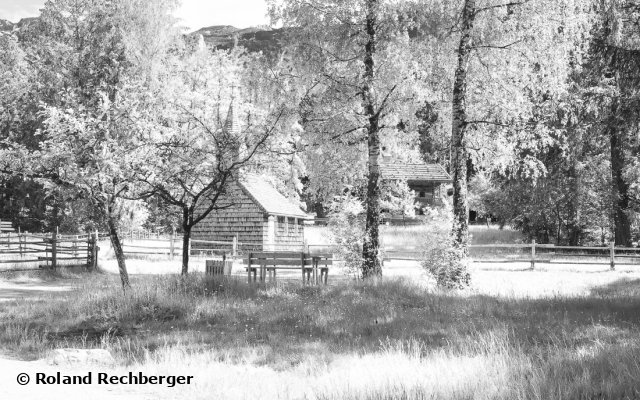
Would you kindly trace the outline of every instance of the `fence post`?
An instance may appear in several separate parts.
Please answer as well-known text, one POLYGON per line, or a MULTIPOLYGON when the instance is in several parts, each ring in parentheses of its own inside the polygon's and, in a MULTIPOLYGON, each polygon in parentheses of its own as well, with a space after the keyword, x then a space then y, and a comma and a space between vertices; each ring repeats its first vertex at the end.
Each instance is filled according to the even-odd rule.
POLYGON ((301 254, 301 263, 302 277, 302 281, 303 287, 305 284, 305 254, 303 251, 301 254))
POLYGON ((52 249, 51 248, 52 255, 51 259, 52 263, 52 269, 56 270, 57 264, 57 236, 54 232, 51 239, 52 249))
POLYGON ((233 238, 232 249, 232 255, 234 258, 234 260, 237 256, 238 237, 236 234, 233 238))
POLYGON ((535 266, 536 250, 536 243, 535 239, 532 240, 531 249, 531 265, 530 269, 533 270, 534 270, 535 266))
POLYGON ((94 238, 93 255, 93 263, 92 268, 97 271, 98 265, 98 257, 99 249, 98 241, 99 235, 97 230, 96 230, 94 238))
POLYGON ((170 237, 170 259, 173 260, 174 258, 174 237, 173 233, 170 237))
POLYGON ((610 268, 611 270, 615 270, 615 243, 616 242, 612 241, 610 243, 610 268))
POLYGON ((93 250, 94 242, 92 238, 92 234, 90 232, 87 236, 87 246, 86 251, 87 251, 86 255, 87 259, 86 267, 88 270, 92 268, 93 264, 93 250))
POLYGON ((47 270, 49 267, 49 244, 48 240, 46 236, 40 238, 43 242, 44 243, 45 261, 46 265, 45 263, 47 270))
MULTIPOLYGON (((23 257, 23 250, 22 235, 19 233, 18 235, 19 249, 20 258, 22 259, 23 257)), ((26 244, 25 242, 25 246, 26 248, 26 244)))

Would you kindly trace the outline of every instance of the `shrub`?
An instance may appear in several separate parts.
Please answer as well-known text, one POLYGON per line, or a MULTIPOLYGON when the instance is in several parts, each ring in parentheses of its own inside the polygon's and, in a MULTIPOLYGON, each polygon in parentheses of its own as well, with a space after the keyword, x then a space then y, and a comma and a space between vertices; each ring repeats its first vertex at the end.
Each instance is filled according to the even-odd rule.
POLYGON ((348 274, 355 275, 359 274, 363 265, 362 250, 363 242, 365 235, 365 228, 364 207, 361 201, 350 196, 345 196, 333 202, 331 206, 332 211, 329 217, 329 224, 332 240, 335 244, 339 258, 344 261, 345 270, 348 274))
POLYGON ((429 226, 424 244, 421 265, 435 280, 438 286, 449 289, 460 289, 470 285, 469 262, 468 257, 464 250, 454 244, 452 233, 451 217, 446 213, 442 214, 433 215, 428 222, 429 226))

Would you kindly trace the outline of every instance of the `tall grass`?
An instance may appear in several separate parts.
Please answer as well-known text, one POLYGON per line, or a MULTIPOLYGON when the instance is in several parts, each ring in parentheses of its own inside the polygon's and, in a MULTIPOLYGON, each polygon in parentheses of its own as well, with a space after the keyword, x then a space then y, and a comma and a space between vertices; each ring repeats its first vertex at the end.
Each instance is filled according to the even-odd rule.
POLYGON ((112 351, 123 369, 196 375, 195 384, 179 392, 182 398, 433 399, 464 399, 637 398, 640 394, 640 341, 639 337, 640 303, 637 280, 620 281, 581 296, 557 296, 534 299, 436 291, 401 280, 385 280, 374 283, 352 283, 326 287, 302 287, 290 281, 267 286, 250 286, 239 280, 216 281, 194 273, 186 279, 178 276, 134 277, 132 290, 123 294, 115 276, 103 275, 84 279, 79 290, 39 302, 0 303, 0 344, 4 350, 26 358, 38 358, 57 347, 100 347, 112 351))

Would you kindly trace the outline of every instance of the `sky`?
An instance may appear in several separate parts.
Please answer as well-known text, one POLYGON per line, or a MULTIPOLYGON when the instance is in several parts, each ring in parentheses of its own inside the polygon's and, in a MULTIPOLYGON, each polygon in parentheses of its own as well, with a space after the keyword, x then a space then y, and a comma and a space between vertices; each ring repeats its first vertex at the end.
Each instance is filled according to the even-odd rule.
MULTIPOLYGON (((214 25, 231 25, 237 28, 244 28, 259 25, 266 25, 270 22, 266 16, 266 0, 182 0, 182 5, 175 15, 182 20, 182 24, 191 30, 196 30, 203 27, 214 25)), ((39 10, 44 4, 46 0, 0 0, 0 19, 5 19, 17 23, 21 18, 39 16, 39 10)))

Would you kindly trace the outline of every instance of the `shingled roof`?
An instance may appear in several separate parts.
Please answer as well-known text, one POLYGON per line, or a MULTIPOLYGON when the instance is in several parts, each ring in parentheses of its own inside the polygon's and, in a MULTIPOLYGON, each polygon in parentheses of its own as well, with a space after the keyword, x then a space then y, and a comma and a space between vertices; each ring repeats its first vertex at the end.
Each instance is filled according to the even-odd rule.
POLYGON ((245 174, 239 181, 240 185, 243 189, 255 202, 264 212, 270 215, 285 216, 306 219, 311 219, 312 217, 305 213, 300 207, 284 196, 266 181, 255 175, 249 174, 245 174))
POLYGON ((414 164, 391 162, 380 163, 380 168, 382 179, 389 180, 425 181, 444 183, 452 181, 451 177, 440 164, 414 164))

